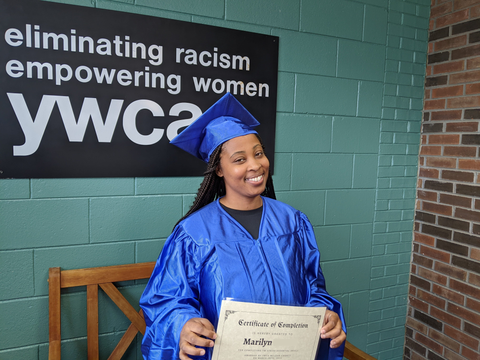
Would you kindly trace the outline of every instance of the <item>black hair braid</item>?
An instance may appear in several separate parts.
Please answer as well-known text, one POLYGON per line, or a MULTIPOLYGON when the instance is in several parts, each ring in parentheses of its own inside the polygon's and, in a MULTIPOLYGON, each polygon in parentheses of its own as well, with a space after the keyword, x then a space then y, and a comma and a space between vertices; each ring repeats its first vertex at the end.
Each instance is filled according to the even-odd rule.
MULTIPOLYGON (((226 194, 224 179, 216 174, 216 171, 220 163, 220 156, 223 144, 221 144, 213 151, 207 165, 207 169, 204 174, 204 178, 197 192, 194 202, 189 210, 175 225, 176 226, 183 220, 196 211, 226 194)), ((276 200, 272 177, 268 176, 265 190, 262 195, 276 200)), ((263 148, 263 144, 258 134, 256 134, 262 144, 263 148)))

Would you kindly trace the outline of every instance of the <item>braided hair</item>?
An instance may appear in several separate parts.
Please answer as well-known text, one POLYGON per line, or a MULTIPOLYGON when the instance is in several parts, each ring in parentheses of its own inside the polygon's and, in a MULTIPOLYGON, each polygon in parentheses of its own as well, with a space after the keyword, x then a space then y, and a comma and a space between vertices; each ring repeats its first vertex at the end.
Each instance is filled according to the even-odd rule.
MULTIPOLYGON (((204 173, 204 178, 197 192, 194 202, 188 212, 177 222, 175 226, 190 215, 204 206, 225 195, 226 193, 224 178, 217 175, 216 171, 220 163, 220 157, 224 142, 213 151, 207 165, 207 169, 204 173)), ((276 200, 272 177, 268 176, 265 189, 262 195, 276 200)), ((262 141, 259 135, 255 134, 259 140, 263 147, 262 141)))

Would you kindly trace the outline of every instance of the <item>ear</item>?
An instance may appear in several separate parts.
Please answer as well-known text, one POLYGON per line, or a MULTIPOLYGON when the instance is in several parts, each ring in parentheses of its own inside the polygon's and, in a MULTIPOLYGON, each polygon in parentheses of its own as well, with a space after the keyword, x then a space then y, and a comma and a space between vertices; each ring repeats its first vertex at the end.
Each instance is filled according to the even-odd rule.
POLYGON ((223 172, 220 165, 218 165, 215 171, 217 176, 222 177, 223 177, 223 172))

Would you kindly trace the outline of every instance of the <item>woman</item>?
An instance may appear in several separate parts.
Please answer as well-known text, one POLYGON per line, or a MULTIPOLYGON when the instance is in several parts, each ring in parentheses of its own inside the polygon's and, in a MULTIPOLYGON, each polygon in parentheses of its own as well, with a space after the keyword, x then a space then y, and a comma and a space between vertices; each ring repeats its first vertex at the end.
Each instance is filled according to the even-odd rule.
POLYGON ((252 128, 260 124, 229 92, 172 141, 172 143, 207 162, 205 177, 190 211, 178 222, 164 247, 140 302, 147 326, 141 349, 145 359, 191 359, 196 356, 209 360, 216 336, 215 331, 222 300, 226 298, 242 301, 283 305, 310 306, 327 306, 327 311, 321 333, 322 339, 317 359, 342 359, 344 343, 346 337, 341 304, 326 292, 324 279, 319 263, 320 258, 311 224, 304 214, 276 200, 272 181, 269 175, 269 163, 258 135, 252 128))

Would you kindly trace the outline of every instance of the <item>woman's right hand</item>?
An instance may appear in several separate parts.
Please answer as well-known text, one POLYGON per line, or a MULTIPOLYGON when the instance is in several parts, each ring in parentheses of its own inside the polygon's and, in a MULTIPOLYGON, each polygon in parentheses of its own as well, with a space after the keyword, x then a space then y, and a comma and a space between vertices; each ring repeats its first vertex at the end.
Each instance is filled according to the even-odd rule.
POLYGON ((204 318, 192 318, 186 322, 181 331, 179 344, 180 352, 180 360, 193 360, 187 355, 200 356, 205 355, 205 349, 200 347, 213 347, 214 343, 213 341, 216 337, 215 329, 209 320, 204 318))

